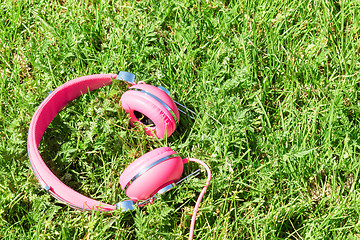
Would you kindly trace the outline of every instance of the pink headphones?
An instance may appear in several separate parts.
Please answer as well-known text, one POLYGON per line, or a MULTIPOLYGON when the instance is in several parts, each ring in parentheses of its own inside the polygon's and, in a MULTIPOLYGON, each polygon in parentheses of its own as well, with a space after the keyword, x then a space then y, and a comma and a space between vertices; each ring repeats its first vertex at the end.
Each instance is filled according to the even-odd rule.
POLYGON ((38 148, 42 137, 49 124, 57 114, 61 110, 71 101, 88 92, 110 84, 116 79, 129 83, 130 87, 122 96, 120 101, 123 108, 130 116, 130 124, 138 123, 144 127, 146 134, 151 136, 155 135, 161 139, 170 136, 175 130, 180 118, 178 109, 175 103, 170 97, 168 91, 161 87, 157 87, 140 82, 135 85, 135 75, 127 72, 120 72, 117 74, 100 74, 81 77, 70 81, 62 85, 49 94, 37 109, 31 121, 28 136, 28 151, 31 167, 42 188, 59 200, 72 207, 81 210, 89 210, 110 211, 118 209, 122 211, 132 210, 138 205, 140 206, 152 201, 159 194, 163 194, 184 180, 180 180, 183 170, 183 164, 192 161, 201 164, 206 170, 208 175, 206 184, 200 194, 194 209, 190 229, 189 239, 192 239, 197 211, 203 196, 210 182, 211 174, 209 167, 202 161, 192 158, 183 159, 169 147, 162 147, 149 152, 137 159, 124 170, 119 179, 122 188, 130 199, 113 205, 103 203, 85 196, 68 187, 55 176, 47 166, 40 155, 38 148))

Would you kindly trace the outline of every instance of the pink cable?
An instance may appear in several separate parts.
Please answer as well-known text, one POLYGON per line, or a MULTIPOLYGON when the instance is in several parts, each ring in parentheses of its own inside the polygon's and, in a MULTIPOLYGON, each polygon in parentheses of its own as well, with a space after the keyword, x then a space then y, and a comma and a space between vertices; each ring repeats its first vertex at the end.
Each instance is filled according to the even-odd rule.
POLYGON ((189 161, 195 162, 201 165, 206 169, 208 177, 207 175, 207 178, 206 183, 198 197, 193 213, 190 227, 189 240, 192 240, 193 238, 194 231, 196 218, 196 215, 199 208, 200 203, 210 183, 211 177, 211 171, 207 164, 200 160, 193 158, 191 158, 185 159, 189 161))

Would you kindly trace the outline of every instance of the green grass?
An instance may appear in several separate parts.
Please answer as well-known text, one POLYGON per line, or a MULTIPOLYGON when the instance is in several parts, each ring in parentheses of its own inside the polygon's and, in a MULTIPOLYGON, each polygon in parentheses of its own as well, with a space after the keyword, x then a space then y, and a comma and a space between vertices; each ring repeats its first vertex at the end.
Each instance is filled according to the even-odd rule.
MULTIPOLYGON (((125 88, 120 84, 108 86, 81 97, 70 104, 56 117, 46 132, 40 147, 43 158, 56 175, 73 188, 90 197, 113 204, 126 198, 118 183, 121 171, 136 158, 148 151, 161 146, 169 146, 184 157, 194 157, 204 160, 212 169, 213 179, 201 205, 196 224, 195 239, 360 239, 360 187, 359 183, 360 125, 360 79, 360 1, 295 1, 291 0, 217 1, 108 1, 40 0, 10 1, 0 3, 0 239, 187 239, 193 206, 204 183, 205 174, 170 192, 150 205, 129 213, 116 212, 110 216, 73 210, 38 189, 38 184, 30 169, 26 146, 27 132, 32 115, 50 90, 76 77, 100 73, 114 73, 118 70, 130 71, 146 83, 165 86, 176 100, 198 112, 195 122, 183 118, 175 133, 166 140, 157 140, 129 127, 127 117, 117 104, 125 88)), ((185 168, 186 174, 198 167, 194 163, 185 168)))

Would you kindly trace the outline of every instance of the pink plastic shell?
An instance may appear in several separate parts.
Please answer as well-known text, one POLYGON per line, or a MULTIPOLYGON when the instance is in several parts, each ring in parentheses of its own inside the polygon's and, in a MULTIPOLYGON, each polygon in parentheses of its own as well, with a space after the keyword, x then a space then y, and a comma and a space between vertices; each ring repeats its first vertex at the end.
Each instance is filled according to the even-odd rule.
MULTIPOLYGON (((175 156, 168 159, 156 165, 148 170, 143 174, 131 183, 126 190, 126 194, 133 200, 143 200, 147 199, 157 192, 161 188, 171 183, 177 182, 180 178, 182 174, 183 170, 183 161, 179 156, 175 156)), ((171 148, 167 147, 162 147, 149 152, 137 159, 125 169, 119 179, 122 189, 125 189, 125 187, 133 177, 143 169, 160 159, 168 156, 172 156, 176 154, 171 148)))
MULTIPOLYGON (((180 118, 179 112, 174 102, 165 92, 158 88, 154 86, 146 84, 136 84, 123 94, 120 101, 125 111, 129 113, 130 117, 130 122, 133 126, 133 122, 139 122, 135 115, 133 111, 137 111, 145 115, 153 121, 156 127, 145 127, 145 131, 148 135, 153 136, 153 132, 158 138, 162 139, 168 137, 175 131, 176 127, 176 121, 168 109, 164 106, 158 101, 152 97, 142 92, 136 91, 131 89, 138 89, 143 90, 150 93, 154 95, 163 101, 173 112, 178 122, 180 118)), ((139 124, 143 125, 140 121, 139 124)))

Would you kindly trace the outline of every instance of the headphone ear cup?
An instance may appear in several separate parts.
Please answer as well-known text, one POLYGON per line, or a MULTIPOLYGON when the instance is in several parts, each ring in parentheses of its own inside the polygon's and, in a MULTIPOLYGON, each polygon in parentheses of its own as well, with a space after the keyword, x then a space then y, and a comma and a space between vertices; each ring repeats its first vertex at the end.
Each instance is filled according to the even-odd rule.
POLYGON ((169 184, 177 182, 181 177, 183 170, 183 162, 180 156, 178 156, 170 147, 162 147, 149 152, 137 159, 124 170, 119 179, 122 189, 126 191, 127 196, 131 199, 136 200, 144 200, 150 198, 162 188, 169 184))
POLYGON ((123 108, 130 116, 130 124, 134 126, 134 122, 137 122, 145 127, 145 131, 148 135, 153 136, 153 132, 160 139, 168 137, 176 130, 176 122, 180 120, 179 112, 173 100, 163 91, 155 86, 144 84, 136 84, 123 94, 120 101, 123 108))

